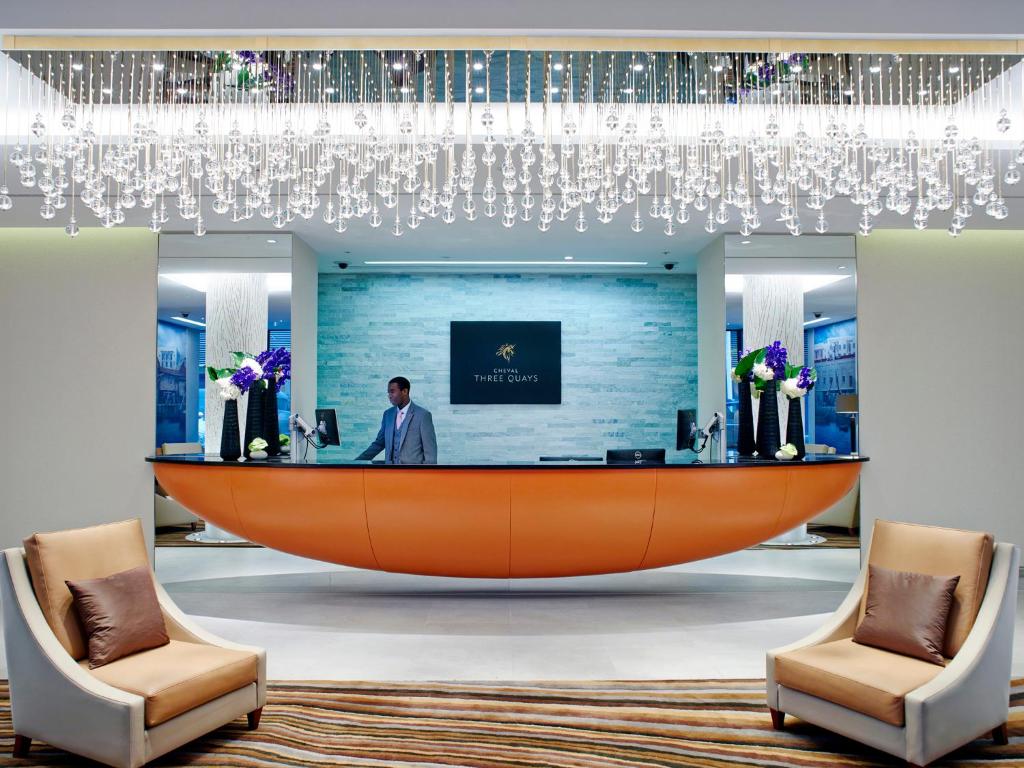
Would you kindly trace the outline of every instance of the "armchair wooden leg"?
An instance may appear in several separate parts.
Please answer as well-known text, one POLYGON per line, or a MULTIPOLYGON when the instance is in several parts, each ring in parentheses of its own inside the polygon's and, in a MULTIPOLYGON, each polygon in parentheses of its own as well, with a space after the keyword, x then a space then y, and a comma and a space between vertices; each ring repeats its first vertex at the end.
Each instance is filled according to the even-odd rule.
POLYGON ((263 708, 261 707, 252 711, 247 714, 249 730, 256 730, 259 725, 263 708))
POLYGON ((1008 745, 1008 728, 1006 723, 1003 724, 992 730, 991 737, 996 745, 1008 745))
POLYGON ((785 713, 771 708, 769 710, 771 716, 773 728, 776 730, 784 730, 784 723, 785 713))
POLYGON ((31 746, 31 738, 15 734, 12 755, 15 758, 23 758, 27 757, 31 746))

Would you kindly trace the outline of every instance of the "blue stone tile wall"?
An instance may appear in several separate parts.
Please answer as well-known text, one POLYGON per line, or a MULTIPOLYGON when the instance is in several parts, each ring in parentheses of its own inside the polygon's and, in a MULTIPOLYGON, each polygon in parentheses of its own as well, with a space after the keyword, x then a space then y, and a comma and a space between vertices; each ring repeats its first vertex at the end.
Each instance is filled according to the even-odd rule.
POLYGON ((399 374, 412 380, 411 399, 433 412, 441 462, 535 460, 539 455, 578 454, 603 455, 607 448, 663 447, 674 451, 676 409, 697 407, 697 297, 695 276, 535 275, 319 275, 318 406, 338 409, 342 448, 325 450, 323 456, 353 457, 370 443, 379 428, 382 412, 387 407, 386 382, 399 374), (562 403, 558 405, 454 405, 449 402, 450 324, 451 320, 557 320, 562 322, 562 403))

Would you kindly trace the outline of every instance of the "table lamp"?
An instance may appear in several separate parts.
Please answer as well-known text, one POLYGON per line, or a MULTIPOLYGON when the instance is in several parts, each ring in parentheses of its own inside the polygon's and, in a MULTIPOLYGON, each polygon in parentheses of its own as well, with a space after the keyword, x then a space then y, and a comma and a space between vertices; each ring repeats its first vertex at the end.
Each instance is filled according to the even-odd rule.
POLYGON ((859 411, 858 394, 843 394, 836 397, 835 406, 836 413, 849 415, 850 423, 850 454, 856 456, 858 452, 857 447, 856 421, 859 411))

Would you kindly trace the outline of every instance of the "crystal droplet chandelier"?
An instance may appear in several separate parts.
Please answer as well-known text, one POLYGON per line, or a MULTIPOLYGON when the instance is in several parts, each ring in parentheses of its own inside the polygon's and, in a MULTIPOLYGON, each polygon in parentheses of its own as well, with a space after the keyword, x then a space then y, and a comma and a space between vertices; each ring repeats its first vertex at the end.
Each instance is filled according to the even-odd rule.
POLYGON ((68 236, 78 235, 80 217, 93 216, 104 228, 142 221, 157 233, 176 215, 200 237, 219 216, 238 222, 265 220, 276 229, 316 217, 340 234, 357 221, 401 237, 435 218, 444 223, 498 219, 505 228, 570 226, 579 232, 624 219, 635 233, 653 225, 669 237, 690 227, 752 234, 771 216, 793 234, 829 231, 828 213, 842 205, 855 206, 860 234, 870 234, 879 216, 920 229, 939 224, 956 237, 974 216, 1008 217, 1003 187, 1019 184, 1024 157, 1024 81, 1021 57, 831 54, 467 51, 240 51, 167 52, 16 51, 5 64, 5 155, 0 214, 13 208, 7 171, 24 188, 38 190, 42 219, 65 221, 68 236))

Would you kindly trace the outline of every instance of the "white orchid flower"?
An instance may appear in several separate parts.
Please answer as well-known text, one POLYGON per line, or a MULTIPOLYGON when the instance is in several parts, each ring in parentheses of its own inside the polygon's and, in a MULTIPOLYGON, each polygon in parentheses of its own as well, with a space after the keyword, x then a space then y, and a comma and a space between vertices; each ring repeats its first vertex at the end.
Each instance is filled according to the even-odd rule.
POLYGON ((262 366, 253 358, 245 358, 240 362, 239 368, 243 368, 247 367, 254 371, 257 378, 261 378, 264 373, 262 366))
POLYGON ((753 367, 753 372, 755 376, 763 381, 770 381, 774 379, 775 375, 773 370, 764 363, 755 363, 753 367))
POLYGON ((780 387, 781 392, 791 399, 802 397, 807 394, 807 390, 798 386, 798 377, 794 377, 782 380, 780 387))

